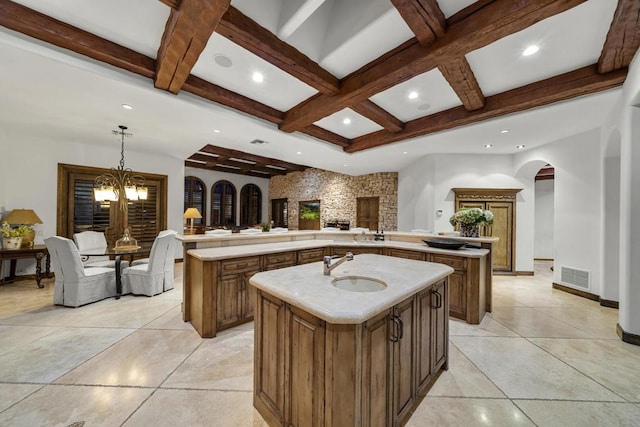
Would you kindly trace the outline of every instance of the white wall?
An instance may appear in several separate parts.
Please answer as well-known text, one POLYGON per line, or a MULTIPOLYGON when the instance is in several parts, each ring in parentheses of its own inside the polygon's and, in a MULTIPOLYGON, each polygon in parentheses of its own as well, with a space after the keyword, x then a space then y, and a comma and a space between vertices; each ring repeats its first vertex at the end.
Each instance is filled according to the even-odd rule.
POLYGON ((200 179, 205 183, 207 192, 206 201, 206 215, 202 215, 206 217, 206 225, 211 225, 211 191, 212 185, 218 181, 223 180, 229 181, 235 186, 236 192, 236 224, 240 224, 240 193, 244 185, 249 184, 254 184, 258 186, 262 193, 262 222, 268 222, 268 199, 269 179, 248 176, 236 174, 232 174, 206 170, 198 168, 185 167, 185 176, 194 176, 200 179))
POLYGON ((589 292, 600 295, 601 291, 601 258, 600 254, 602 218, 601 199, 602 185, 601 181, 602 165, 600 154, 600 129, 593 130, 562 139, 527 151, 514 156, 515 171, 533 162, 545 161, 555 167, 554 194, 554 282, 560 283, 560 266, 566 266, 591 272, 591 282, 589 292))
MULTIPOLYGON (((62 163, 107 168, 116 167, 120 160, 120 144, 113 144, 113 147, 96 146, 85 143, 42 139, 26 139, 21 135, 1 135, 0 145, 2 148, 0 176, 0 205, 6 212, 18 208, 29 208, 36 212, 44 223, 36 228, 36 243, 43 243, 43 239, 56 234, 57 174, 58 163, 62 163)), ((182 233, 184 173, 184 160, 159 154, 139 153, 125 147, 125 166, 136 171, 168 175, 168 200, 167 227, 182 233)), ((19 272, 30 273, 34 270, 35 263, 20 259, 18 266, 19 272)), ((176 251, 176 256, 181 258, 182 250, 180 246, 176 251)))
POLYGON ((534 217, 533 178, 525 179, 514 176, 513 155, 475 155, 440 154, 422 157, 399 172, 398 197, 398 229, 403 232, 415 228, 427 229, 436 232, 454 230, 448 220, 454 212, 455 196, 451 188, 523 188, 522 192, 518 194, 516 206, 516 271, 533 271, 533 230, 531 226, 534 217), (442 210, 442 216, 436 215, 437 210, 442 210))
POLYGON ((554 180, 540 180, 535 182, 535 214, 534 237, 534 258, 547 259, 553 259, 554 238, 553 234, 554 218, 554 180))

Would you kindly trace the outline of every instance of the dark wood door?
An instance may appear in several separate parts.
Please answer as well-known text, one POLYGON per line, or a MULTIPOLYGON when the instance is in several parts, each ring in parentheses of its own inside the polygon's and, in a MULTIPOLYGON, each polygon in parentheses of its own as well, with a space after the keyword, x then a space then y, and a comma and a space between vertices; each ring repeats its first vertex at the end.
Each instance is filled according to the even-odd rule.
POLYGON ((379 224, 379 197, 361 197, 357 199, 357 209, 356 218, 357 216, 356 226, 370 229, 371 230, 378 230, 379 224))

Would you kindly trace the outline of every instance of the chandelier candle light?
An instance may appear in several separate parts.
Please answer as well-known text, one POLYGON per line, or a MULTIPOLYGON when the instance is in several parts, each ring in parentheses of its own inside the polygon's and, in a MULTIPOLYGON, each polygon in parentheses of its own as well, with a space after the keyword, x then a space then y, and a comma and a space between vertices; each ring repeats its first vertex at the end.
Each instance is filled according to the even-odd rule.
POLYGON ((121 211, 127 211, 127 200, 147 200, 148 189, 144 185, 144 177, 134 174, 130 168, 125 168, 124 153, 124 140, 125 136, 131 136, 131 133, 126 133, 127 127, 123 125, 119 125, 120 131, 113 130, 113 134, 121 136, 121 159, 118 168, 111 168, 110 171, 99 176, 95 179, 94 194, 95 201, 109 201, 118 202, 121 211))

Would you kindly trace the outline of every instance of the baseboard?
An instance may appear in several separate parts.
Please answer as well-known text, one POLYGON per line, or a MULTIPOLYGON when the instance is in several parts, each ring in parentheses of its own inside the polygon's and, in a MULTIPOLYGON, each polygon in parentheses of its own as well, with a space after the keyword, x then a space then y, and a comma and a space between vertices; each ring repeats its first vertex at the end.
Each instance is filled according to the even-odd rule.
POLYGON ((552 258, 534 258, 535 261, 554 261, 554 259, 552 258))
POLYGON ((622 341, 633 345, 640 346, 640 335, 631 334, 624 331, 620 325, 621 324, 617 324, 616 327, 616 331, 619 337, 620 337, 622 341))
POLYGON ((563 285, 553 282, 552 287, 559 290, 575 295, 599 302, 600 298, 598 295, 584 291, 576 289, 563 285))
POLYGON ((600 299, 600 305, 605 307, 619 309, 619 302, 617 301, 608 300, 600 299))
POLYGON ((511 271, 495 271, 494 269, 493 274, 493 275, 508 276, 515 276, 516 274, 515 272, 511 271))
POLYGON ((534 276, 534 272, 532 271, 516 271, 516 275, 519 276, 534 276))

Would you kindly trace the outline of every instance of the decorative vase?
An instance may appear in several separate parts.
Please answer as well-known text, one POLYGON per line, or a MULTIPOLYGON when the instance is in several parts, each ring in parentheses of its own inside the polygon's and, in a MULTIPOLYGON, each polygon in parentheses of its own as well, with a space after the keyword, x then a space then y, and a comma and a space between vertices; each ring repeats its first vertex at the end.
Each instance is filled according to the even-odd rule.
POLYGON ((20 249, 22 242, 22 237, 14 237, 8 238, 4 237, 2 243, 3 241, 3 248, 6 249, 20 249))
POLYGON ((468 225, 460 224, 460 236, 463 237, 479 237, 479 225, 468 225))

